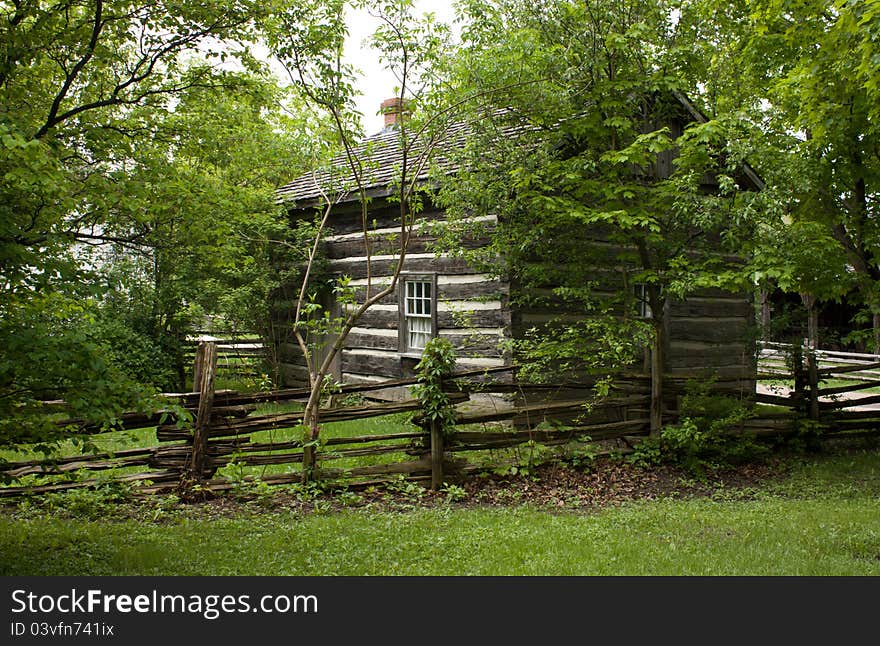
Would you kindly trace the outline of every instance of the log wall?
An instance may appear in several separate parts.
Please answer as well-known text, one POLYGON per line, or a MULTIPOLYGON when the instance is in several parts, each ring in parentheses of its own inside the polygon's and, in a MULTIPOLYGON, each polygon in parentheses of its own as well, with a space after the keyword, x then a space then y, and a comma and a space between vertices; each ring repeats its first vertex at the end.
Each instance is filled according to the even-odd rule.
MULTIPOLYGON (((511 308, 511 285, 475 271, 463 258, 438 254, 429 227, 442 221, 442 212, 428 208, 423 219, 428 225, 415 227, 402 271, 436 276, 437 295, 436 332, 453 343, 459 357, 458 370, 509 365, 511 359, 505 352, 505 342, 523 335, 528 328, 557 319, 575 321, 584 315, 544 301, 540 306, 511 308)), ((708 290, 680 302, 669 303, 666 367, 670 379, 718 377, 718 390, 753 394, 755 384, 754 319, 752 303, 747 295, 708 290)), ((398 260, 400 233, 395 205, 371 205, 370 256, 366 250, 359 211, 343 212, 334 218, 325 248, 329 271, 336 276, 348 276, 358 304, 388 285, 398 260)), ((401 319, 398 288, 366 312, 351 331, 337 366, 336 378, 345 383, 369 383, 411 376, 418 358, 401 353, 399 334, 401 319)), ((549 276, 564 270, 565 257, 583 257, 586 246, 592 267, 578 266, 577 273, 588 275, 598 293, 612 295, 627 287, 625 263, 633 251, 609 241, 608 232, 597 226, 584 235, 567 238, 563 244, 572 245, 572 254, 561 253, 548 264, 549 276)), ((307 381, 307 371, 295 345, 289 344, 282 351, 282 371, 286 385, 304 385, 307 381)), ((479 237, 466 243, 473 248, 485 243, 488 238, 479 237)), ((485 222, 485 235, 490 235, 495 222, 485 222)), ((554 285, 549 283, 543 291, 550 293, 554 285)), ((667 406, 675 408, 675 401, 671 398, 667 406)))
MULTIPOLYGON (((510 335, 509 287, 506 283, 476 271, 463 259, 437 253, 434 248, 435 240, 423 225, 417 225, 408 246, 402 270, 406 274, 433 275, 436 280, 436 334, 452 342, 458 357, 457 370, 468 370, 509 365, 510 359, 504 354, 503 343, 510 335)), ((358 305, 388 286, 398 262, 400 230, 395 224, 397 214, 393 206, 378 206, 371 214, 370 256, 366 250, 359 214, 343 214, 332 222, 332 234, 327 237, 324 249, 330 273, 335 276, 348 276, 358 305)), ((373 306, 359 319, 347 338, 335 377, 345 383, 371 383, 386 379, 397 379, 413 376, 418 357, 401 352, 399 333, 401 318, 399 296, 404 280, 400 280, 395 290, 373 306)), ((287 343, 281 350, 284 385, 305 385, 308 376, 301 354, 295 344, 287 343)), ((443 216, 439 211, 429 211, 422 218, 428 224, 443 216)), ((465 245, 473 247, 485 244, 486 238, 469 240, 465 245)), ((490 232, 494 222, 486 221, 485 228, 490 232)), ((379 393, 394 398, 402 393, 379 393)))

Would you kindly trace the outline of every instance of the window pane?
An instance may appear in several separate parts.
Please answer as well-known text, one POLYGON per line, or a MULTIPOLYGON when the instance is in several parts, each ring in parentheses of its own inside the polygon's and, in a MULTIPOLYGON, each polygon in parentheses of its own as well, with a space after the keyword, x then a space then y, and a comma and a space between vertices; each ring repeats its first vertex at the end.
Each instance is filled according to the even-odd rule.
POLYGON ((432 301, 433 291, 432 281, 420 280, 406 281, 404 310, 405 318, 404 324, 405 326, 407 349, 416 350, 422 350, 433 335, 433 323, 432 319, 433 305, 432 301))
POLYGON ((409 347, 413 349, 424 349, 431 336, 431 320, 428 318, 414 317, 408 320, 409 330, 409 347))

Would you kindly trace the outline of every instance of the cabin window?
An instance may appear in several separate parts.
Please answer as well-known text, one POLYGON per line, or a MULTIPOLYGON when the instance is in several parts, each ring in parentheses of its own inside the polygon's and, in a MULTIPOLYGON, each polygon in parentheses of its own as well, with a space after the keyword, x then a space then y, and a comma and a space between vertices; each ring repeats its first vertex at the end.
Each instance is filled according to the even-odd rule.
POLYGON ((652 317, 648 292, 648 286, 643 283, 637 283, 633 285, 633 289, 635 297, 636 311, 637 317, 643 319, 651 319, 652 317))
POLYGON ((402 282, 403 297, 401 311, 401 351, 419 354, 426 346, 428 341, 436 334, 436 282, 433 276, 413 276, 404 278, 402 282))

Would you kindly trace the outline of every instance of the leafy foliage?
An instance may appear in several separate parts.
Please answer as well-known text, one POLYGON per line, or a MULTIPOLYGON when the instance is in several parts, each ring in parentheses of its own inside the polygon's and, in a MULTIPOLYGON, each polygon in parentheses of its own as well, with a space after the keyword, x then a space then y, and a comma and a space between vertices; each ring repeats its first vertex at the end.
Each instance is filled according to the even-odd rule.
POLYGON ((35 412, 39 399, 65 398, 73 415, 100 422, 109 421, 120 409, 150 406, 148 396, 157 389, 182 389, 185 380, 184 341, 206 314, 223 315, 233 329, 269 330, 267 296, 296 262, 286 246, 286 226, 273 198, 273 188, 321 148, 320 118, 302 110, 295 96, 283 90, 251 53, 251 46, 271 31, 276 17, 294 11, 293 3, 93 1, 5 3, 0 11, 0 229, 0 412, 10 420, 2 441, 56 436, 58 429, 35 412))
POLYGON ((746 404, 737 398, 712 393, 712 380, 703 381, 689 380, 686 386, 686 392, 681 401, 680 421, 676 424, 664 426, 659 438, 649 438, 640 443, 628 458, 631 462, 645 466, 666 462, 678 464, 698 474, 709 467, 742 463, 767 453, 769 449, 746 434, 733 432, 737 424, 752 416, 752 412, 746 404))
POLYGON ((447 394, 443 389, 442 385, 443 379, 454 372, 456 362, 454 349, 450 341, 441 337, 435 337, 427 343, 420 360, 416 367, 419 382, 412 390, 421 405, 420 417, 425 421, 439 424, 445 435, 451 435, 455 429, 455 412, 447 394))
POLYGON ((450 85, 473 97, 467 119, 474 134, 459 160, 464 170, 437 195, 453 222, 443 243, 487 272, 512 281, 511 304, 550 313, 551 322, 527 329, 522 358, 528 363, 538 359, 540 374, 556 364, 565 372, 575 367, 601 373, 632 364, 646 345, 662 347, 667 302, 709 287, 743 287, 748 279, 735 255, 750 232, 754 196, 740 170, 745 152, 735 121, 693 119, 679 93, 694 88, 687 42, 669 18, 672 2, 527 2, 500 0, 490 3, 463 3, 471 21, 450 72, 450 85), (481 234, 470 223, 496 217, 489 246, 469 251, 461 240, 481 234), (637 319, 634 286, 644 286, 651 319, 637 319), (591 322, 574 324, 557 314, 582 315, 591 322))

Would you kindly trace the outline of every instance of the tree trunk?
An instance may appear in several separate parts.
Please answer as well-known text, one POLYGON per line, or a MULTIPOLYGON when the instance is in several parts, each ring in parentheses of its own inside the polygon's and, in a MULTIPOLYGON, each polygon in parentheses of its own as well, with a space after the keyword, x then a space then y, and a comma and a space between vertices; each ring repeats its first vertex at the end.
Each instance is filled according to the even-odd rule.
POLYGON ((770 291, 763 287, 760 291, 761 319, 761 324, 762 340, 766 342, 770 341, 771 308, 770 303, 770 291))
POLYGON ((650 412, 650 437, 658 437, 662 429, 663 419, 663 378, 665 359, 664 353, 665 337, 663 320, 656 321, 654 342, 651 352, 651 389, 650 412))
POLYGON ((876 354, 880 354, 880 313, 874 313, 873 318, 873 352, 876 354))
POLYGON ((811 349, 818 349, 818 310, 816 307, 816 297, 809 293, 802 293, 801 296, 802 301, 807 310, 808 319, 807 340, 807 347, 811 349))

